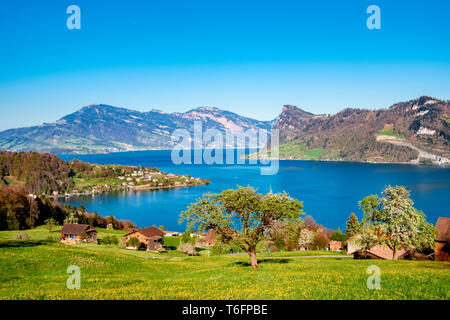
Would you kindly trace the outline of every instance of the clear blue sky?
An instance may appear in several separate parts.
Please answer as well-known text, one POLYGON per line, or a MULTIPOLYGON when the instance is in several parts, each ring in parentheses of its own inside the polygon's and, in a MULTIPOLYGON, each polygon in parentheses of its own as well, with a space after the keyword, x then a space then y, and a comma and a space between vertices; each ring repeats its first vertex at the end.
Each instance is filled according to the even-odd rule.
POLYGON ((293 104, 316 113, 333 113, 345 107, 378 108, 423 95, 429 95, 443 99, 450 99, 450 0, 357 1, 211 0, 168 1, 58 0, 50 1, 2 0, 0 7, 0 130, 51 122, 90 103, 103 103, 145 111, 155 108, 170 112, 185 111, 198 106, 215 106, 262 120, 273 119, 278 115, 283 104, 293 104), (81 7, 81 30, 67 30, 66 25, 66 9, 71 3, 81 7), (381 30, 368 30, 366 26, 366 7, 376 3, 381 9, 381 30))

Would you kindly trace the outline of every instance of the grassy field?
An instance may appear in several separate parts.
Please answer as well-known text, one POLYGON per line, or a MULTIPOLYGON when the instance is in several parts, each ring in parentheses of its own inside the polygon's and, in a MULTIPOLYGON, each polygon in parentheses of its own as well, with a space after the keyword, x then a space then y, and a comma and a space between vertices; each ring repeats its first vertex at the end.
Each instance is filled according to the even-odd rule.
MULTIPOLYGON (((291 253, 278 253, 265 256, 259 255, 260 268, 255 271, 250 268, 247 256, 187 257, 175 250, 162 254, 124 249, 118 246, 83 244, 69 246, 53 242, 0 240, 0 299, 445 299, 449 300, 450 272, 450 263, 429 261, 402 261, 358 260, 342 257, 314 258, 290 257, 291 253), (381 290, 370 290, 366 288, 367 267, 374 264, 381 268, 381 290), (81 290, 70 290, 66 288, 66 281, 69 276, 66 272, 68 265, 78 265, 81 270, 81 290)), ((1 238, 10 238, 10 232, 0 232, 1 238)), ((35 237, 44 229, 29 233, 35 237)))
POLYGON ((304 159, 315 160, 324 158, 328 159, 332 158, 331 154, 326 154, 326 151, 323 149, 307 149, 306 145, 296 140, 292 141, 280 145, 279 151, 280 157, 285 158, 289 157, 293 157, 297 159, 304 159))
POLYGON ((92 187, 102 185, 108 184, 112 186, 116 185, 120 185, 123 181, 117 178, 75 178, 73 179, 74 183, 74 188, 80 190, 90 190, 92 187))
MULTIPOLYGON (((49 238, 56 239, 59 235, 59 231, 63 226, 54 226, 50 233, 46 226, 40 226, 33 229, 21 231, 0 231, 0 240, 13 240, 15 234, 24 233, 28 234, 31 240, 48 240, 49 238)), ((95 229, 98 231, 97 238, 102 239, 107 236, 116 235, 119 239, 128 232, 124 231, 118 230, 110 230, 96 227, 95 229)))
POLYGON ((179 246, 181 241, 181 237, 174 236, 168 237, 170 236, 166 236, 165 238, 164 236, 164 246, 177 247, 179 246))
POLYGON ((389 124, 385 125, 382 131, 377 134, 380 136, 388 136, 395 137, 399 139, 405 139, 405 137, 403 135, 394 133, 394 126, 389 124))

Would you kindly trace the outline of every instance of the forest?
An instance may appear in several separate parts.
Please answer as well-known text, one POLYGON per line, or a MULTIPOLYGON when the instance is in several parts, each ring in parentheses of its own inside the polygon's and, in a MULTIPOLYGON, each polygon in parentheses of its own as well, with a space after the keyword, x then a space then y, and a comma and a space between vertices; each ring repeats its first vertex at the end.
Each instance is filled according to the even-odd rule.
POLYGON ((94 227, 106 228, 110 223, 113 229, 119 230, 136 227, 131 221, 119 220, 112 216, 106 217, 102 217, 96 212, 92 213, 87 211, 83 206, 78 207, 67 205, 63 206, 61 203, 44 196, 30 196, 23 187, 14 185, 0 186, 0 230, 21 230, 30 229, 43 224, 50 224, 61 225, 65 223, 79 223, 88 224, 94 227))
MULTIPOLYGON (((74 178, 111 178, 129 173, 136 169, 135 167, 125 166, 112 166, 89 164, 75 159, 69 162, 63 160, 57 156, 48 153, 26 152, 12 152, 0 150, 0 185, 8 185, 12 184, 22 186, 28 193, 35 194, 44 194, 49 195, 54 192, 63 193, 71 192, 75 188, 74 178)), ((151 168, 152 171, 159 171, 155 168, 151 168)))

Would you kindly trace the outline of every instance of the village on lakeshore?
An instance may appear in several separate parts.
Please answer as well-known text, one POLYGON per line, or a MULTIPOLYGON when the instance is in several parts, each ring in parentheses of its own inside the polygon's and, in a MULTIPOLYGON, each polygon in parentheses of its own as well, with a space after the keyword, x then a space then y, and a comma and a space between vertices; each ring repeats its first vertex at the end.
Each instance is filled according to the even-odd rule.
MULTIPOLYGON (((207 180, 196 177, 192 177, 188 175, 182 175, 162 172, 153 168, 139 168, 139 169, 123 173, 122 175, 119 175, 113 179, 110 179, 110 183, 94 185, 89 189, 84 188, 84 190, 73 189, 72 192, 63 194, 66 197, 84 195, 90 194, 94 195, 106 192, 122 190, 141 190, 164 189, 187 187, 201 185, 210 183, 207 180)), ((59 191, 53 191, 52 196, 59 196, 59 191)))

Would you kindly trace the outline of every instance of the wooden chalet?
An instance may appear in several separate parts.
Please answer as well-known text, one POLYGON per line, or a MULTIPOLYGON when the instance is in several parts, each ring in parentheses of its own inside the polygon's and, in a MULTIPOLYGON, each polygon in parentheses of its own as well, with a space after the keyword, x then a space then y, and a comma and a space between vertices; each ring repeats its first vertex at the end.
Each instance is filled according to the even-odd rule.
POLYGON ((69 224, 64 224, 63 228, 60 230, 61 240, 62 243, 69 244, 84 242, 97 243, 97 231, 90 226, 86 224, 77 224, 67 223, 69 224))
POLYGON ((151 251, 157 251, 158 246, 163 244, 164 232, 159 229, 155 226, 149 227, 135 230, 129 233, 124 236, 125 240, 127 241, 134 237, 138 239, 141 244, 140 249, 143 249, 151 251))

